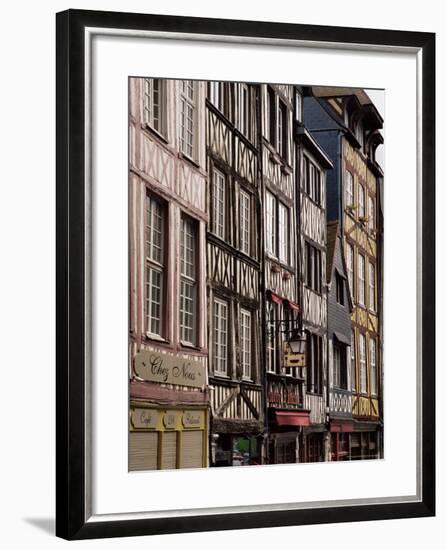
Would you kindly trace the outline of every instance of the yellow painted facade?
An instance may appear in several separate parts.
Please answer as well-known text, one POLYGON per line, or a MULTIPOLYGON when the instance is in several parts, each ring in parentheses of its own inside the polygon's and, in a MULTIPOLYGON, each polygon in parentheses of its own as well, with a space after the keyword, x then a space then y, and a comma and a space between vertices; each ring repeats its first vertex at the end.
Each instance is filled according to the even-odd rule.
POLYGON ((355 367, 353 372, 355 376, 356 383, 354 384, 352 410, 354 416, 370 420, 379 419, 379 401, 377 396, 381 366, 381 360, 379 340, 379 321, 376 309, 379 303, 377 257, 378 253, 376 228, 377 224, 377 204, 376 199, 377 179, 367 166, 366 158, 344 138, 343 145, 343 165, 344 183, 346 170, 353 175, 353 208, 346 209, 344 215, 344 231, 345 243, 353 246, 353 272, 354 276, 352 324, 354 335, 354 345, 355 367), (361 388, 360 355, 360 334, 365 335, 367 389, 361 388), (359 303, 359 287, 361 283, 359 276, 359 253, 365 258, 365 295, 364 304, 359 303), (373 337, 376 343, 376 372, 375 393, 372 395, 371 364, 370 342, 373 337), (375 299, 371 299, 370 293, 369 264, 373 264, 375 272, 375 299), (364 204, 365 216, 359 217, 359 184, 364 188, 364 204), (370 223, 369 197, 373 200, 375 221, 370 223))

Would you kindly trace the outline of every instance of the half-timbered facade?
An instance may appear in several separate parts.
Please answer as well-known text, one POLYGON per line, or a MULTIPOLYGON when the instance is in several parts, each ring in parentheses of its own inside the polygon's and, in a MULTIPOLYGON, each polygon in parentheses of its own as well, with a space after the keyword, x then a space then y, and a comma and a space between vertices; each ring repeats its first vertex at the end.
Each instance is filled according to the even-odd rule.
POLYGON ((313 137, 303 125, 298 125, 296 133, 296 146, 298 151, 299 197, 298 209, 300 222, 298 235, 300 255, 300 298, 302 310, 302 326, 306 336, 306 363, 304 371, 305 380, 304 389, 304 407, 310 411, 310 425, 303 429, 301 460, 307 462, 327 461, 328 449, 326 422, 327 367, 327 297, 326 274, 326 172, 332 168, 332 163, 313 137))
POLYGON ((351 314, 353 309, 344 252, 343 240, 339 230, 339 224, 336 220, 327 224, 327 325, 328 381, 327 404, 329 415, 329 434, 330 460, 350 460, 350 454, 351 434, 353 430, 351 380, 352 367, 351 358, 351 338, 352 331, 351 314))
POLYGON ((305 115, 308 126, 332 159, 334 166, 327 184, 327 208, 329 220, 338 220, 344 243, 348 275, 354 306, 351 318, 352 322, 352 410, 354 421, 354 430, 351 436, 351 459, 382 457, 382 400, 382 239, 381 190, 383 173, 375 158, 376 147, 384 141, 380 132, 383 120, 364 91, 341 88, 313 88, 305 102, 305 115))
POLYGON ((296 100, 294 87, 283 85, 262 85, 260 102, 262 115, 261 150, 261 163, 264 249, 263 256, 263 287, 265 291, 264 316, 265 322, 264 332, 268 434, 265 451, 267 463, 294 463, 299 461, 299 437, 303 427, 310 423, 310 412, 304 406, 302 368, 288 366, 284 360, 290 335, 299 328, 297 237, 298 226, 295 204, 296 199, 295 158, 293 135, 293 124, 296 100))
POLYGON ((205 102, 205 83, 191 81, 131 78, 129 82, 130 103, 129 124, 129 245, 130 252, 129 287, 129 396, 130 400, 129 437, 129 470, 201 467, 208 465, 208 433, 209 411, 207 384, 207 315, 205 262, 206 258, 206 226, 208 217, 206 205, 205 102))
POLYGON ((211 401, 211 465, 228 466, 262 462, 262 439, 264 426, 263 377, 261 349, 260 280, 261 239, 259 233, 261 218, 259 190, 258 108, 259 86, 241 83, 209 82, 207 86, 206 117, 206 144, 208 177, 207 208, 209 221, 207 235, 207 297, 209 356, 209 377, 211 401))

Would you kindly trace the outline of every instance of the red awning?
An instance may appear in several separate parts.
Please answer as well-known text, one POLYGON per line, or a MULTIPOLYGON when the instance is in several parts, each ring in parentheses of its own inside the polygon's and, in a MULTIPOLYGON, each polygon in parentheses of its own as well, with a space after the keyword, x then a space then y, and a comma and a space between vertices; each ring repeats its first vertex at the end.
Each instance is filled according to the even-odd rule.
POLYGON ((270 296, 272 301, 278 304, 282 304, 283 301, 281 297, 276 294, 272 292, 271 291, 270 296))
POLYGON ((275 419, 278 426, 310 426, 310 413, 306 411, 305 412, 297 411, 275 411, 275 419))
POLYGON ((330 432, 341 432, 348 433, 353 432, 353 422, 348 420, 344 421, 340 420, 332 420, 330 423, 330 432))
POLYGON ((292 309, 296 311, 299 311, 300 309, 299 305, 292 302, 288 300, 286 300, 287 305, 292 309))

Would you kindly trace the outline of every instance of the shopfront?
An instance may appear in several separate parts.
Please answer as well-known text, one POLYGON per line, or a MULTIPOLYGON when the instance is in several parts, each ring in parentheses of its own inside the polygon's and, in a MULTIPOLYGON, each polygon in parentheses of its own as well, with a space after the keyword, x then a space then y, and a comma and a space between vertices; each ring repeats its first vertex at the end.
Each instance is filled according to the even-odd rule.
POLYGON ((130 408, 129 459, 129 471, 163 469, 192 468, 207 467, 207 442, 208 438, 207 421, 207 409, 164 408, 156 406, 144 406, 133 402, 130 408))

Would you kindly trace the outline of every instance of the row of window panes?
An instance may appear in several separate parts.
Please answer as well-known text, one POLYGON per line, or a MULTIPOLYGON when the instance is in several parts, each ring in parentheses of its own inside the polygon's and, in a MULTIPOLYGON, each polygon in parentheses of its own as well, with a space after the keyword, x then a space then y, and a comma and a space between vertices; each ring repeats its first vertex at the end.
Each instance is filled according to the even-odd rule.
MULTIPOLYGON (((357 281, 358 287, 358 301, 361 306, 366 307, 366 280, 365 276, 366 262, 365 256, 358 252, 358 277, 357 281)), ((368 275, 368 306, 371 311, 376 311, 376 273, 375 264, 369 261, 368 266, 369 270, 368 275)), ((353 299, 355 295, 354 264, 354 248, 352 244, 347 243, 346 250, 346 259, 349 284, 353 299)))
POLYGON ((305 242, 305 283, 307 287, 312 289, 319 293, 322 291, 322 255, 319 249, 308 242, 305 242))
POLYGON ((271 87, 267 87, 265 126, 265 136, 272 146, 273 145, 280 156, 286 161, 288 157, 288 110, 284 103, 279 99, 276 103, 276 95, 274 91, 271 87))
POLYGON ((311 162, 307 156, 304 156, 303 163, 303 188, 306 194, 315 202, 319 205, 323 204, 322 203, 322 196, 321 175, 321 171, 311 162))
MULTIPOLYGON (((152 196, 146 196, 146 329, 150 336, 164 337, 164 327, 163 316, 165 309, 165 293, 164 282, 166 274, 164 249, 166 241, 166 207, 162 201, 152 196)), ((196 221, 182 214, 180 230, 180 290, 179 303, 180 339, 184 343, 196 346, 197 334, 196 326, 197 290, 197 232, 196 221)))
MULTIPOLYGON (((367 384, 366 343, 366 336, 360 332, 359 337, 359 389, 357 385, 356 374, 355 334, 352 330, 351 351, 352 379, 352 388, 355 392, 358 388, 361 393, 367 393, 367 384)), ((378 378, 377 367, 376 340, 373 338, 369 338, 369 355, 370 377, 370 392, 373 396, 377 394, 377 382, 378 378)))
MULTIPOLYGON (((234 84, 237 97, 237 102, 236 125, 240 132, 250 139, 253 135, 252 120, 252 108, 250 87, 247 84, 242 83, 238 84, 234 84)), ((227 116, 229 109, 229 102, 227 96, 231 85, 228 83, 213 81, 208 83, 208 93, 209 101, 220 111, 227 116)))
POLYGON ((290 232, 289 208, 281 202, 271 193, 267 190, 266 195, 266 246, 267 252, 277 258, 282 262, 286 264, 290 264, 289 238, 290 232))
POLYGON ((369 195, 368 198, 367 213, 366 210, 366 192, 364 186, 358 182, 358 204, 355 206, 354 187, 354 179, 353 174, 347 170, 345 172, 345 204, 346 208, 357 206, 359 218, 366 218, 367 216, 369 230, 375 230, 375 220, 376 216, 375 209, 375 201, 373 197, 369 195))
MULTIPOLYGON (((180 82, 180 151, 192 159, 195 155, 196 98, 195 83, 190 80, 185 80, 180 82)), ((144 79, 144 122, 161 134, 166 136, 167 128, 167 102, 165 81, 159 79, 144 79)))
MULTIPOLYGON (((229 338, 229 302, 219 298, 214 298, 213 303, 213 366, 215 374, 229 376, 229 348, 228 344, 229 338)), ((252 312, 244 308, 240 308, 239 319, 240 353, 241 370, 243 378, 248 379, 252 379, 252 353, 253 333, 252 312)))
MULTIPOLYGON (((224 173, 214 167, 212 174, 213 179, 212 194, 212 231, 221 239, 226 239, 227 233, 227 218, 226 179, 224 173)), ((239 196, 239 229, 240 233, 239 242, 240 250, 247 255, 251 254, 251 195, 242 189, 240 189, 239 196)))

